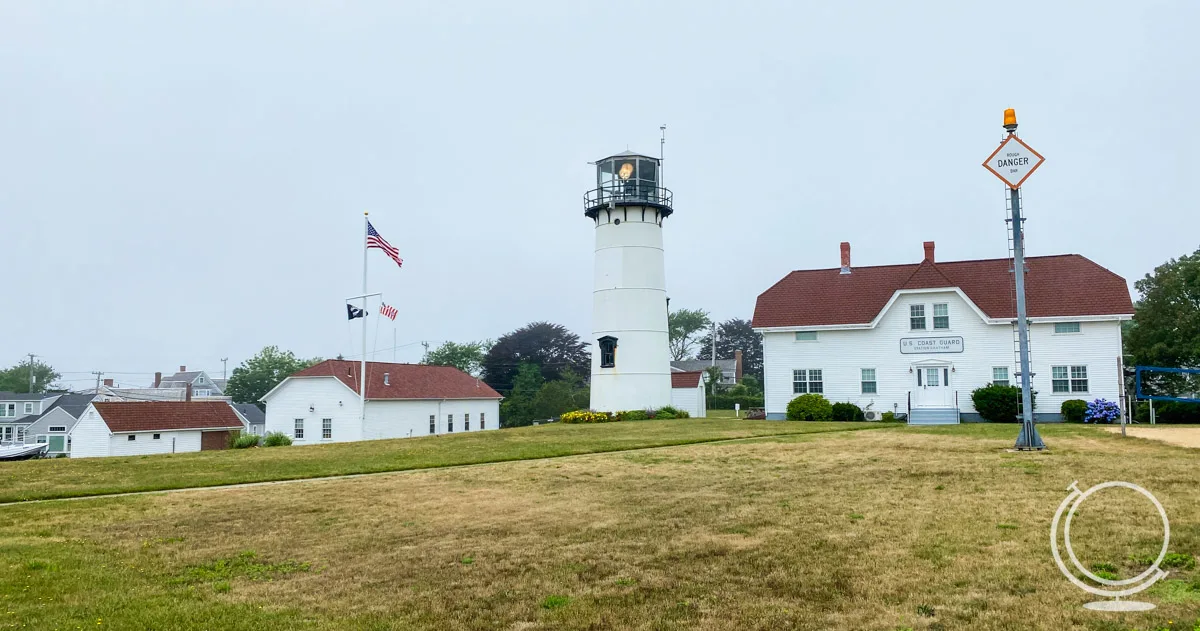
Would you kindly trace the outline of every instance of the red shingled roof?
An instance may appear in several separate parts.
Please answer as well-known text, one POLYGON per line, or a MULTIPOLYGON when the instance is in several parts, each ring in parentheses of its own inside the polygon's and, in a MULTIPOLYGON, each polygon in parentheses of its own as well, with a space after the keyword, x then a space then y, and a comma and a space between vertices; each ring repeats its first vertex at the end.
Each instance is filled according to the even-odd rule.
POLYGON ((704 371, 692 371, 688 372, 675 372, 671 373, 672 383, 672 388, 696 388, 701 381, 704 371))
POLYGON ((155 402, 95 402, 94 407, 112 432, 128 432, 191 429, 241 429, 243 425, 229 404, 223 401, 155 402))
MULTIPOLYGON (((502 398, 500 394, 485 383, 453 367, 373 362, 367 362, 367 387, 366 398, 371 399, 457 399, 502 398), (388 385, 384 383, 384 373, 388 374, 388 385)), ((296 373, 291 377, 333 376, 337 378, 353 391, 358 392, 360 362, 341 360, 328 360, 296 373)))
MULTIPOLYGON (((840 274, 840 268, 794 271, 759 296, 753 318, 754 327, 776 327, 867 324, 874 319, 897 290, 958 287, 990 318, 1015 318, 1010 258, 936 263, 927 260, 917 264, 852 268, 851 274, 840 274)), ((1026 297, 1030 317, 1060 317, 1134 314, 1126 280, 1083 256, 1071 254, 1027 258, 1026 297)))

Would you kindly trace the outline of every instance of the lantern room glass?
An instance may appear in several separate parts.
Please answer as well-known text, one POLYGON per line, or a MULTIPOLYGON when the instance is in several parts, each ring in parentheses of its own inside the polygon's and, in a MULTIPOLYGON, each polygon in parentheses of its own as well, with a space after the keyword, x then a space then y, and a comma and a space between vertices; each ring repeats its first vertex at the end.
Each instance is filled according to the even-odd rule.
POLYGON ((658 201, 661 195, 660 190, 658 160, 643 156, 629 155, 606 158, 597 163, 597 185, 604 196, 618 199, 658 201))

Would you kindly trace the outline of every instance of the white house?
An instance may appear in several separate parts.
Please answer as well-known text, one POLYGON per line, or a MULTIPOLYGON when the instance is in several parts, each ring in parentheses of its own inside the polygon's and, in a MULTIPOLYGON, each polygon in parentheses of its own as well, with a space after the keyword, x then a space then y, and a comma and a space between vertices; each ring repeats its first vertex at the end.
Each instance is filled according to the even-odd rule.
POLYGON ((94 401, 88 406, 70 432, 71 458, 137 455, 189 452, 227 448, 231 432, 243 429, 242 422, 227 402, 220 401, 186 402, 106 402, 94 401))
POLYGON ((499 428, 499 403, 502 396, 480 380, 452 367, 371 362, 366 363, 366 413, 360 405, 359 384, 360 362, 339 360, 327 360, 290 376, 263 397, 266 407, 266 433, 282 432, 292 437, 294 444, 314 444, 493 430, 499 428))
POLYGON ((671 405, 677 409, 688 412, 692 417, 698 418, 706 416, 706 403, 705 388, 703 379, 704 371, 690 371, 686 372, 674 372, 670 375, 672 380, 671 405))
POLYGON ((265 422, 265 413, 255 404, 243 404, 231 403, 230 405, 243 423, 246 432, 250 434, 260 436, 264 434, 265 422))
MULTIPOLYGON (((768 418, 783 419, 790 400, 803 393, 820 393, 833 402, 850 401, 870 413, 908 413, 912 423, 950 423, 979 420, 970 400, 971 390, 991 382, 1019 385, 1014 329, 1015 303, 1010 259, 935 262, 934 242, 927 242, 921 263, 851 268, 849 243, 842 243, 841 267, 794 271, 758 297, 752 324, 764 337, 765 402, 768 418)), ((1061 402, 1071 399, 1122 401, 1121 354, 1121 322, 1132 317, 1133 307, 1125 280, 1087 258, 1073 254, 1027 258, 1026 292, 1029 321, 1033 387, 1037 394, 1035 414, 1038 421, 1059 420, 1061 402)))
POLYGON ((69 435, 77 421, 95 396, 91 394, 65 394, 58 397, 49 408, 40 415, 33 418, 26 430, 26 442, 34 442, 48 445, 47 455, 56 456, 69 453, 70 449, 69 435))

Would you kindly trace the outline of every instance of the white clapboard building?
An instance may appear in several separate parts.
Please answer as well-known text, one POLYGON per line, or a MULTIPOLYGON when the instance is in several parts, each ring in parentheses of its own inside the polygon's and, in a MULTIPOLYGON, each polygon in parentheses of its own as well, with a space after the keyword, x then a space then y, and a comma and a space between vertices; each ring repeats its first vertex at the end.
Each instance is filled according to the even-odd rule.
MULTIPOLYGON (((852 268, 849 243, 841 243, 841 267, 793 271, 758 297, 753 320, 754 329, 763 335, 766 410, 769 418, 783 419, 790 400, 803 393, 819 392, 832 402, 854 402, 874 418, 885 412, 908 413, 911 423, 953 423, 980 420, 970 401, 971 390, 993 382, 1019 385, 1014 329, 1015 301, 1010 259, 936 262, 934 242, 926 242, 920 263, 852 268)), ((1063 400, 1104 398, 1118 403, 1122 393, 1120 360, 1122 352, 1121 322, 1132 318, 1133 308, 1125 279, 1081 255, 1027 257, 1026 289, 1036 418, 1040 421, 1059 420, 1063 400)))
POLYGON ((499 403, 502 396, 482 381, 453 367, 371 362, 366 363, 365 415, 360 404, 359 384, 360 362, 340 360, 327 360, 291 375, 263 397, 266 408, 265 430, 269 433, 280 432, 292 437, 294 444, 314 444, 493 430, 499 428, 499 403))
POLYGON ((69 450, 71 458, 164 454, 226 449, 232 435, 246 428, 228 403, 223 401, 187 401, 118 402, 93 400, 69 430, 69 450))

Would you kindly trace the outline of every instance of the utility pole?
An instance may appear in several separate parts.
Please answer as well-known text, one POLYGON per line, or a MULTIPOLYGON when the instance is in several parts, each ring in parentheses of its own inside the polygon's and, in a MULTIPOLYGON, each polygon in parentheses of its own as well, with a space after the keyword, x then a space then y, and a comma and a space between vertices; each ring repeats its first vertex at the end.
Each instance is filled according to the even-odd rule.
POLYGON ((711 366, 715 366, 716 355, 716 351, 717 333, 716 323, 715 322, 711 324, 712 351, 711 356, 711 366))
POLYGON ((34 393, 35 384, 34 369, 34 360, 37 356, 32 353, 28 353, 29 361, 29 391, 31 394, 34 393))
POLYGON ((220 358, 223 364, 223 370, 222 375, 223 381, 227 381, 227 365, 228 357, 224 358, 220 358))
POLYGON ((422 361, 424 361, 428 358, 430 343, 427 341, 422 341, 421 344, 424 349, 424 353, 422 361))
POLYGON ((92 371, 91 375, 92 374, 96 375, 96 381, 95 394, 99 396, 99 390, 101 382, 101 377, 103 373, 100 371, 92 371))

